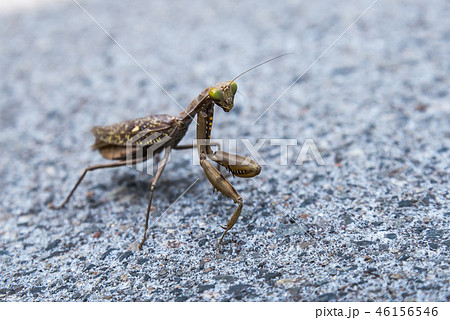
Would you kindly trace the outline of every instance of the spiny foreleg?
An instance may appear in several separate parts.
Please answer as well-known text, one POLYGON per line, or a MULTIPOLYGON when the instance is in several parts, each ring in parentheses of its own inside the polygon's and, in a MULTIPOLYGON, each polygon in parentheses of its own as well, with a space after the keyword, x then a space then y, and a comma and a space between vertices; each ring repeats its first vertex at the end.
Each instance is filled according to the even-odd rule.
POLYGON ((226 226, 220 226, 225 230, 219 242, 218 250, 220 253, 221 244, 224 237, 227 232, 234 226, 238 219, 241 213, 243 206, 243 202, 242 198, 227 179, 209 162, 206 160, 206 156, 202 155, 200 160, 200 164, 204 171, 206 176, 215 189, 216 189, 225 196, 232 199, 238 206, 231 217, 226 226))
POLYGON ((257 175, 261 172, 261 166, 256 162, 248 157, 244 157, 219 150, 213 153, 208 154, 208 158, 225 167, 231 172, 233 176, 244 178, 249 178, 253 177, 257 175))

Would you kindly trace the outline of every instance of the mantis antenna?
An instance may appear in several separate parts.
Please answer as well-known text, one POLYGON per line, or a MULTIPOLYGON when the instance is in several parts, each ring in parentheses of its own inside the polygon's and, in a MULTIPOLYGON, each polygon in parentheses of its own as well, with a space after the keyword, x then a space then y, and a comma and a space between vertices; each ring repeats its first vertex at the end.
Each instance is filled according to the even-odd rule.
POLYGON ((241 73, 232 80, 230 81, 233 81, 250 71, 263 65, 267 63, 282 57, 288 55, 293 54, 295 53, 285 53, 265 61, 252 67, 249 69, 241 73))

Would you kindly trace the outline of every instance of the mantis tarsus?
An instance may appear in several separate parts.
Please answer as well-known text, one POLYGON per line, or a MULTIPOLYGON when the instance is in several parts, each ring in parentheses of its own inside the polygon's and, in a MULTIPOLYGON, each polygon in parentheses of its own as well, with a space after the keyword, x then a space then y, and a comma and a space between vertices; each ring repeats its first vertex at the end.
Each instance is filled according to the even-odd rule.
POLYGON ((122 122, 108 126, 99 126, 93 127, 92 132, 96 139, 92 148, 99 151, 105 159, 116 161, 114 163, 89 166, 84 171, 64 201, 58 206, 49 205, 54 209, 62 208, 69 200, 88 171, 131 165, 146 161, 164 150, 164 156, 152 181, 146 213, 146 217, 143 238, 139 245, 141 250, 146 238, 153 192, 160 177, 167 163, 172 149, 183 149, 196 147, 177 145, 185 135, 195 115, 197 115, 197 141, 203 141, 197 144, 201 167, 214 189, 233 200, 238 206, 225 226, 220 226, 225 230, 219 241, 218 247, 219 253, 222 241, 227 232, 235 225, 241 213, 243 205, 243 199, 228 180, 207 160, 209 159, 226 168, 235 176, 245 178, 254 177, 260 173, 261 167, 254 161, 248 158, 221 151, 212 152, 210 141, 214 110, 214 105, 220 106, 225 112, 231 111, 234 105, 234 97, 237 91, 237 85, 234 81, 245 73, 261 65, 286 55, 286 53, 259 64, 245 71, 230 81, 220 82, 203 90, 181 113, 176 116, 166 115, 152 115, 142 118, 122 122))

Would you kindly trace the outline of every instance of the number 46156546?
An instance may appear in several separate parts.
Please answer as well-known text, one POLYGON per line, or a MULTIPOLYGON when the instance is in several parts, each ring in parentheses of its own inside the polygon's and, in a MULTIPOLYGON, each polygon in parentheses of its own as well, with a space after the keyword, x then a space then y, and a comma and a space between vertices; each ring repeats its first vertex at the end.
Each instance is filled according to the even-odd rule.
POLYGON ((381 308, 383 307, 378 307, 375 313, 376 313, 380 316, 407 316, 405 315, 412 316, 419 316, 423 315, 428 316, 437 316, 438 314, 438 308, 436 307, 431 307, 433 308, 427 307, 423 308, 423 307, 418 306, 416 307, 389 307, 381 308))

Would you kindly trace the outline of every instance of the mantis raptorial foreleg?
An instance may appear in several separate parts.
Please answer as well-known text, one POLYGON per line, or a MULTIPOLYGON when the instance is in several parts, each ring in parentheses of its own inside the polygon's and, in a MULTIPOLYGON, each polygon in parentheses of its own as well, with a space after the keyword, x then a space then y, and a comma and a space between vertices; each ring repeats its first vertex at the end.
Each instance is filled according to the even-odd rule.
POLYGON ((197 115, 197 139, 200 162, 206 176, 215 189, 238 204, 238 208, 234 212, 231 217, 226 226, 222 226, 225 230, 219 242, 219 253, 222 241, 227 232, 232 228, 237 221, 241 213, 243 206, 243 199, 234 188, 230 182, 206 159, 209 158, 218 164, 223 166, 230 170, 232 174, 241 177, 253 177, 260 173, 261 167, 254 161, 248 158, 224 152, 220 150, 213 153, 210 147, 212 143, 210 141, 214 109, 211 108, 200 111, 197 115))
MULTIPOLYGON (((205 154, 201 154, 200 163, 209 181, 210 181, 214 188, 221 192, 225 196, 232 199, 238 206, 228 222, 226 226, 221 226, 225 230, 219 242, 219 252, 222 241, 225 235, 234 225, 237 221, 241 213, 243 205, 243 201, 241 197, 228 180, 210 163, 206 159, 205 154)), ((218 151, 213 154, 207 156, 221 165, 226 167, 234 174, 241 177, 252 177, 260 173, 261 169, 257 163, 249 158, 236 155, 221 151, 218 151)))
POLYGON ((208 155, 208 158, 223 166, 229 170, 234 176, 245 178, 253 177, 259 174, 262 168, 253 160, 248 157, 244 157, 242 156, 229 153, 220 150, 208 155))
POLYGON ((241 197, 228 180, 209 162, 208 162, 204 157, 200 159, 200 164, 204 171, 206 176, 215 189, 216 189, 225 196, 232 199, 236 203, 238 204, 238 208, 234 212, 232 216, 228 222, 226 226, 220 226, 225 230, 219 242, 218 250, 220 251, 222 241, 225 235, 234 225, 238 219, 241 213, 243 205, 243 201, 241 197))

